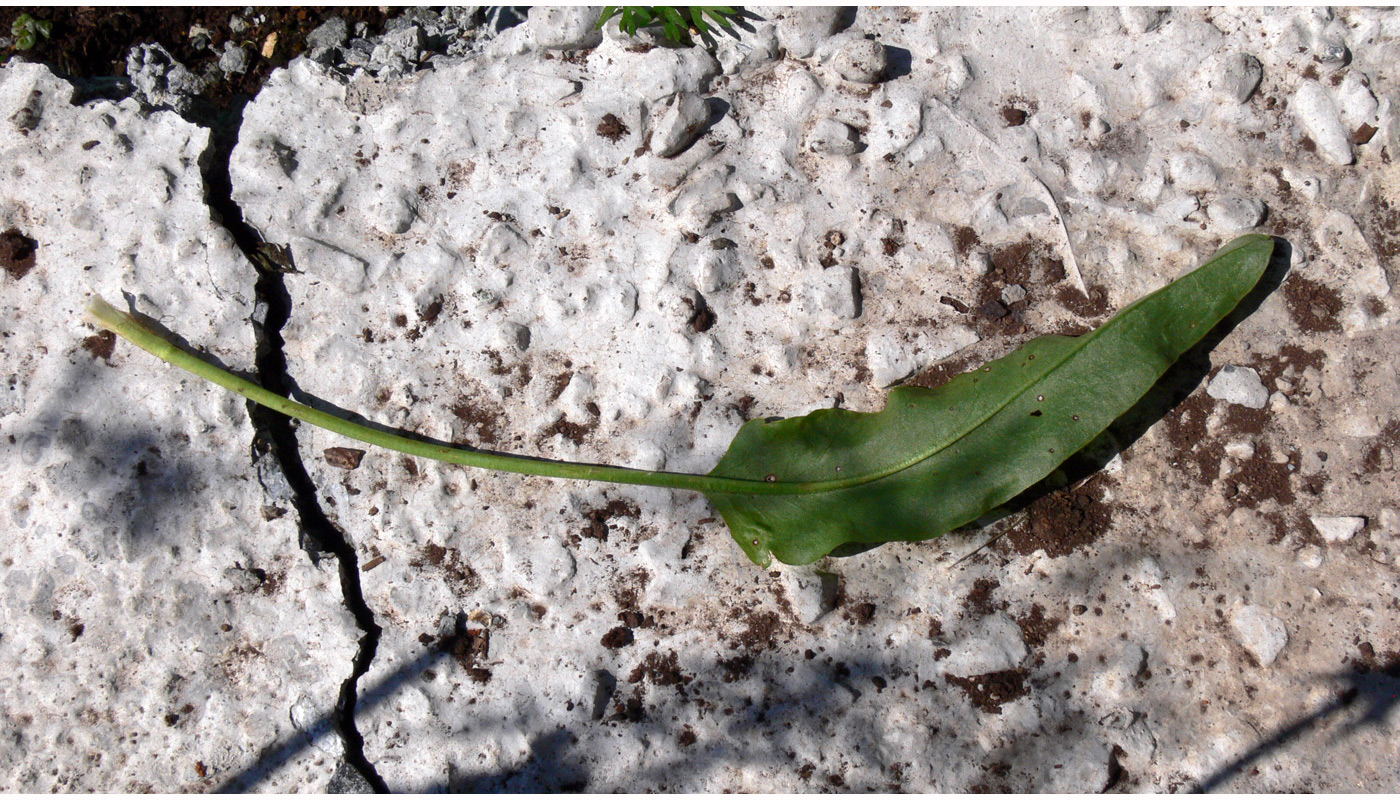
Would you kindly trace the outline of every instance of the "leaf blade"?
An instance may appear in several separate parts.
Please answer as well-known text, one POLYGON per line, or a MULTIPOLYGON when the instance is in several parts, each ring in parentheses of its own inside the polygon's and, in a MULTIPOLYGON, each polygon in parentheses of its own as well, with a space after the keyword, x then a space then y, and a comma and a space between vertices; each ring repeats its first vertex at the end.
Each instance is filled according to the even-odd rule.
POLYGON ((780 495, 707 493, 752 561, 765 566, 772 557, 791 564, 811 563, 841 545, 922 540, 964 525, 1032 485, 1089 442, 1144 395, 1177 358, 1234 309, 1263 276, 1273 250, 1272 238, 1259 234, 1238 238, 1193 272, 1126 307, 1102 327, 1080 337, 1044 336, 935 390, 901 387, 892 391, 885 409, 874 414, 831 409, 776 423, 747 422, 710 476, 791 484, 793 493, 780 495))

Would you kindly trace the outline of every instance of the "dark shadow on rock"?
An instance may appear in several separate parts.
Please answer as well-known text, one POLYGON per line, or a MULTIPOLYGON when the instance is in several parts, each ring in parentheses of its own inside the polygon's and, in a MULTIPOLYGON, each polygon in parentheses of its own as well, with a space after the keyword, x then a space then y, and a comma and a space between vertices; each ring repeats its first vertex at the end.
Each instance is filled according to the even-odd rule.
MULTIPOLYGON (((260 755, 255 763, 226 779, 215 791, 220 793, 245 792, 255 790, 271 775, 321 739, 336 732, 339 711, 320 717, 304 731, 300 731, 285 741, 271 745, 260 755)), ((447 637, 438 647, 431 648, 363 692, 357 702, 357 712, 363 712, 380 705, 408 683, 451 656, 451 637, 447 637)), ((368 784, 361 771, 352 769, 356 775, 348 781, 368 784)))
MULTIPOLYGON (((1196 790, 1201 793, 1209 793, 1221 788, 1252 765, 1286 748, 1293 742, 1316 728, 1353 713, 1357 716, 1342 728, 1341 735, 1351 735, 1368 726, 1385 725, 1387 716, 1400 706, 1400 655, 1392 655, 1388 661, 1373 668, 1365 665, 1327 676, 1326 680, 1339 686, 1334 698, 1317 709, 1275 732, 1242 755, 1203 780, 1196 790)), ((1231 791, 1250 791, 1253 787, 1239 787, 1231 791)))
POLYGON ((884 80, 891 81, 910 75, 912 70, 912 54, 908 49, 894 46, 886 46, 887 64, 884 80))

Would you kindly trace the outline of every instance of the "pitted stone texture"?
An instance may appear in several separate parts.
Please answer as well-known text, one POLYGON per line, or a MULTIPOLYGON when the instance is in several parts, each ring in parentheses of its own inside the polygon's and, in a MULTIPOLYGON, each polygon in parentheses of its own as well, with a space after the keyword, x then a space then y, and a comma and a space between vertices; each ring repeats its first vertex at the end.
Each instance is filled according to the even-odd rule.
POLYGON ((0 744, 0 785, 10 791, 202 791, 225 785, 295 790, 326 785, 342 746, 329 725, 341 682, 348 676, 358 631, 343 608, 334 564, 315 567, 299 549, 294 509, 264 493, 248 457, 253 432, 242 400, 97 333, 81 316, 90 291, 172 327, 231 368, 251 370, 254 345, 250 323, 255 272, 209 215, 198 165, 208 146, 208 132, 164 111, 147 116, 134 100, 71 106, 72 87, 40 65, 14 64, 0 68, 0 120, 25 119, 26 126, 0 125, 0 230, 16 230, 38 243, 33 266, 22 278, 0 273, 5 336, 0 371, 7 379, 0 411, 0 506, 9 539, 1 582, 0 703, 7 735, 0 744))
MULTIPOLYGON (((1395 44, 1391 11, 1320 12, 916 9, 856 9, 853 29, 886 45, 893 68, 878 85, 845 81, 828 58, 838 14, 799 56, 787 11, 758 11, 791 58, 657 47, 612 36, 567 58, 532 47, 527 30, 503 32, 486 54, 391 82, 340 81, 300 61, 278 73, 246 113, 233 181, 248 220, 298 255, 287 349, 293 377, 306 395, 436 439, 531 455, 697 472, 710 470, 745 419, 883 407, 893 380, 924 385, 1003 355, 1032 334, 1078 332, 1191 269, 1228 238, 1230 196, 1264 203, 1260 226, 1294 245, 1290 274, 1208 354, 1172 373, 1192 395, 1152 394, 1144 428, 1115 428, 1092 458, 1108 465, 1081 484, 1057 472, 1032 507, 996 524, 1013 530, 964 562, 999 526, 764 572, 746 563, 708 503, 690 494, 482 473, 371 450, 348 472, 324 455, 344 439, 303 429, 304 456, 329 513, 361 548, 367 597, 387 626, 359 711, 368 754, 393 789, 667 791, 862 789, 1077 791, 1169 789, 1200 783, 1300 719, 1297 686, 1373 680, 1399 645, 1375 602, 1393 589, 1393 548, 1381 523, 1325 550, 1307 517, 1338 512, 1381 520, 1378 504, 1398 494, 1383 399, 1397 397, 1393 316, 1380 253, 1388 227, 1375 212, 1397 195, 1380 134, 1345 166, 1307 149, 1291 104, 1321 38, 1343 36, 1360 71, 1376 99, 1395 96, 1395 78, 1373 66, 1395 44), (652 120, 678 90, 705 98, 715 124, 672 159, 646 148, 652 120), (1295 642, 1264 668, 1231 623, 1244 605, 1282 619, 1295 642), (1214 401, 1202 371, 1223 363, 1254 370, 1268 398, 1261 409, 1214 401), (1243 52, 1257 57, 1266 79, 1243 104, 1208 83, 1215 57, 1243 52), (858 273, 860 316, 844 317, 816 289, 858 273), (850 153, 813 152, 808 135, 823 120, 846 126, 850 153), (993 321, 979 309, 1006 296, 1019 308, 993 321), (1023 125, 1007 126, 1006 107, 1029 112, 1023 125)), ((1225 785, 1243 790, 1392 786, 1393 736, 1367 725, 1346 737, 1312 737, 1225 785)))

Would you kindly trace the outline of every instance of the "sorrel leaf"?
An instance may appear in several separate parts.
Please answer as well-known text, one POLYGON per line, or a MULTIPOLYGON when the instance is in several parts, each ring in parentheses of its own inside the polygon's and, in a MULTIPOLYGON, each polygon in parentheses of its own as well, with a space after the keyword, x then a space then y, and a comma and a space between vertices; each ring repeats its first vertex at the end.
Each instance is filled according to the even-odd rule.
POLYGON ((282 397, 182 349, 135 318, 94 297, 88 309, 93 321, 171 364, 286 415, 361 441, 413 455, 467 466, 541 476, 656 486, 702 492, 714 502, 749 559, 766 566, 773 557, 790 564, 810 563, 841 546, 928 539, 968 523, 1027 489, 1088 443, 1147 392, 1171 364, 1233 310, 1262 278, 1275 246, 1269 236, 1251 235, 1235 240, 1197 270, 1129 306, 1097 330, 1079 337, 1046 336, 933 390, 903 387, 891 390, 886 408, 876 414, 824 409, 796 419, 747 422, 711 474, 697 475, 553 461, 479 450, 376 430, 282 397))
POLYGON ((1198 269, 1130 305, 1097 330, 1077 337, 1043 336, 934 390, 912 387, 893 388, 885 408, 876 414, 833 409, 773 422, 754 420, 743 426, 711 476, 764 481, 793 487, 794 493, 761 496, 707 491, 746 554, 757 564, 768 565, 771 556, 790 564, 811 563, 843 545, 923 540, 972 522, 1041 480, 1130 409, 1185 351, 1232 311, 1263 276, 1275 245, 1268 235, 1251 235, 1235 240, 1198 269))

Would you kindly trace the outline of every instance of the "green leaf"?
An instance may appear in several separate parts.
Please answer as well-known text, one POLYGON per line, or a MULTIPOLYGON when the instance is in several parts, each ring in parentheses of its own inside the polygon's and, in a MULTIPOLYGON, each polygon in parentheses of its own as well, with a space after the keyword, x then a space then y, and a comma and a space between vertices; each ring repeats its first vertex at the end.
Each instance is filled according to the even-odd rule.
POLYGON ((612 17, 622 13, 622 9, 615 6, 604 6, 594 29, 600 31, 612 17))
POLYGON ((706 490, 750 560, 765 567, 773 557, 790 564, 811 563, 841 546, 930 539, 967 524, 1037 483, 1131 408, 1182 355, 1234 309, 1262 278, 1274 248, 1272 237, 1255 234, 1234 240, 1198 269, 1127 307, 1097 330, 1079 337, 1043 336, 934 390, 901 386, 891 391, 885 408, 876 414, 825 408, 802 417, 771 422, 755 420, 745 424, 709 477, 766 482, 766 492, 706 490))

